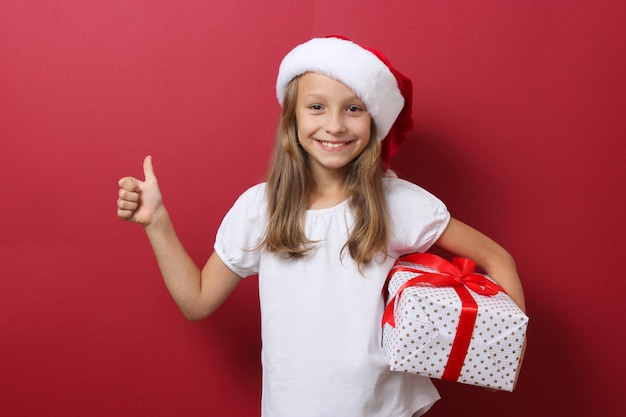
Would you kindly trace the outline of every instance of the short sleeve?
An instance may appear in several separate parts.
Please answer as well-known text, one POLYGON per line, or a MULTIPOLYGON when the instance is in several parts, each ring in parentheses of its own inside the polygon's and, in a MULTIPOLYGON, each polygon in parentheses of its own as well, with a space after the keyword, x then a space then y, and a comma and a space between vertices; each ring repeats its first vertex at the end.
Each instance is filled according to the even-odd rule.
POLYGON ((265 229, 266 219, 266 209, 265 184, 258 184, 245 191, 238 199, 223 219, 216 236, 214 250, 224 263, 234 272, 242 278, 258 273, 260 256, 260 251, 256 247, 261 243, 265 229))
POLYGON ((390 244, 388 248, 389 254, 394 257, 413 252, 425 252, 437 241, 444 231, 450 221, 450 214, 443 202, 424 189, 410 182, 397 178, 385 177, 384 184, 390 216, 391 234, 390 244))

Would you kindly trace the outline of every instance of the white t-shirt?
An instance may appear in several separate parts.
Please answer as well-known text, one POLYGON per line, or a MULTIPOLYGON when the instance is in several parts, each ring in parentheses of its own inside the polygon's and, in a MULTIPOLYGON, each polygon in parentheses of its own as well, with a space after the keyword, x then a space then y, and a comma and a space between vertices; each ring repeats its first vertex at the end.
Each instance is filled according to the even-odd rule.
POLYGON ((380 255, 359 273, 356 264, 346 251, 342 250, 354 220, 347 201, 331 208, 306 211, 305 236, 316 243, 313 250, 304 258, 290 259, 269 252, 249 250, 258 245, 264 234, 266 219, 265 183, 257 185, 244 192, 225 217, 217 234, 215 250, 225 264, 241 277, 258 274, 262 325, 262 345, 263 382, 262 417, 409 417, 418 412, 425 412, 440 397, 430 380, 421 376, 390 371, 381 343, 381 322, 384 306, 382 288, 395 258, 405 253, 425 251, 441 236, 451 217, 443 203, 425 190, 409 182, 393 177, 385 177, 383 183, 391 218, 391 231, 387 257, 380 255))

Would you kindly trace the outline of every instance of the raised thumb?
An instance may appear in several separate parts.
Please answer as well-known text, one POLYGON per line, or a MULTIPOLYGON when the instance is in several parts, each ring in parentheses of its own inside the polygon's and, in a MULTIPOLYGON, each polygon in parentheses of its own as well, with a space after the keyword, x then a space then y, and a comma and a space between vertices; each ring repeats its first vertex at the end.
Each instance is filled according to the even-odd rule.
POLYGON ((146 182, 147 181, 152 180, 156 180, 156 177, 152 163, 152 157, 149 155, 145 157, 143 164, 143 169, 146 182))

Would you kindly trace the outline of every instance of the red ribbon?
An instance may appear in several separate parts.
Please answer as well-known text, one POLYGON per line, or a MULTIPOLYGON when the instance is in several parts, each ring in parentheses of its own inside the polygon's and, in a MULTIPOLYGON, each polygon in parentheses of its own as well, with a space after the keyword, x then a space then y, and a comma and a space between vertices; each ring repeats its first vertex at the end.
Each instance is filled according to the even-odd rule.
POLYGON ((462 302, 462 308, 456 333, 448 360, 441 379, 455 382, 459 376, 470 344, 478 309, 477 303, 467 288, 479 294, 489 296, 495 295, 500 291, 505 292, 502 288, 482 275, 475 273, 476 263, 470 259, 458 257, 453 259, 452 263, 436 255, 423 253, 416 253, 400 257, 388 275, 385 287, 387 291, 389 281, 394 273, 402 271, 416 273, 420 275, 405 282, 388 302, 383 315, 382 325, 389 324, 395 328, 395 304, 405 289, 416 286, 453 287, 462 302), (398 262, 407 262, 424 266, 437 272, 407 266, 399 265, 398 262))

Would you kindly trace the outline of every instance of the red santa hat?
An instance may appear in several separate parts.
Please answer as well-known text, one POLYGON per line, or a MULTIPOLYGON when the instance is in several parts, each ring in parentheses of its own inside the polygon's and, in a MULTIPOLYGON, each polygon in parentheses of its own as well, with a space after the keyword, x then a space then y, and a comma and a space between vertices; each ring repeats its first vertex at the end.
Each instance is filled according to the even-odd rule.
POLYGON ((314 72, 328 76, 341 82, 353 90, 364 103, 373 119, 382 143, 381 159, 388 167, 391 157, 406 138, 406 133, 413 128, 412 111, 412 81, 396 70, 382 52, 371 48, 359 45, 348 39, 340 36, 331 36, 323 38, 315 38, 297 46, 286 55, 280 65, 276 87, 277 99, 282 106, 289 82, 295 77, 306 72, 314 72))

